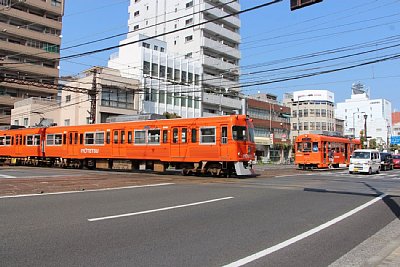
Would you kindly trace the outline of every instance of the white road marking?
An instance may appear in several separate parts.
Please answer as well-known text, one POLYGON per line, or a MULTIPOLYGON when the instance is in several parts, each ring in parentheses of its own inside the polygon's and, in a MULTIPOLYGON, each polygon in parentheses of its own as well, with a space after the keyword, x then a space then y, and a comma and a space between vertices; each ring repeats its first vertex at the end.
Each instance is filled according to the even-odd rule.
POLYGON ((198 202, 180 205, 167 207, 157 209, 142 211, 139 212, 122 214, 96 218, 88 219, 89 222, 99 221, 102 220, 113 219, 123 217, 133 216, 138 215, 152 213, 160 211, 163 211, 175 209, 198 205, 210 203, 225 200, 232 199, 235 197, 225 197, 223 198, 213 199, 205 201, 198 202))
POLYGON ((52 195, 71 194, 76 193, 92 192, 109 191, 114 190, 129 189, 140 188, 149 187, 153 187, 169 185, 173 185, 173 183, 162 183, 158 184, 154 184, 144 185, 133 186, 119 187, 113 188, 93 189, 81 191, 73 191, 55 192, 51 193, 35 194, 26 194, 18 195, 0 196, 0 199, 14 198, 29 197, 43 196, 52 195))
POLYGON ((0 174, 0 178, 4 178, 8 179, 13 178, 17 178, 15 176, 7 175, 0 174))
POLYGON ((383 194, 377 197, 366 203, 348 212, 325 223, 319 226, 285 241, 266 249, 253 254, 247 257, 243 258, 239 260, 223 266, 225 267, 237 267, 242 266, 249 263, 266 256, 272 253, 284 248, 297 242, 323 230, 345 219, 366 208, 381 200, 388 195, 383 194))

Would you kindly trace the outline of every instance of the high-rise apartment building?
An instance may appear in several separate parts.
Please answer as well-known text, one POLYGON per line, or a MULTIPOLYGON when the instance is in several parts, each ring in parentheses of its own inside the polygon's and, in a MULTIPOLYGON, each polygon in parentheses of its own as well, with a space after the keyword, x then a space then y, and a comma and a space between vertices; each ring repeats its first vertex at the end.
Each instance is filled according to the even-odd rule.
POLYGON ((32 82, 54 84, 59 75, 59 63, 61 38, 62 20, 64 9, 64 0, 0 0, 0 124, 10 124, 10 118, 11 110, 15 102, 29 97, 55 97, 57 93, 56 89, 34 86, 28 83, 32 82))
POLYGON ((240 9, 239 1, 217 0, 142 0, 131 0, 129 8, 130 17, 128 22, 130 31, 128 38, 139 33, 149 36, 156 36, 167 43, 168 51, 190 61, 200 63, 202 70, 201 85, 203 93, 202 100, 202 115, 206 116, 223 114, 242 109, 242 101, 238 100, 239 86, 239 63, 240 57, 239 44, 241 39, 239 31, 241 23, 237 13, 240 9))

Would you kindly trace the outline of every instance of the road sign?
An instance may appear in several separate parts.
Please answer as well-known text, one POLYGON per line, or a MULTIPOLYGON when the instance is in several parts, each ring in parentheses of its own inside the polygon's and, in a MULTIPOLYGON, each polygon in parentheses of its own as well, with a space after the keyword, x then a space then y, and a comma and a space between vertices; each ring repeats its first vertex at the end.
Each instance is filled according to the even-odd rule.
POLYGON ((394 145, 400 145, 400 136, 391 136, 391 138, 390 143, 394 145))

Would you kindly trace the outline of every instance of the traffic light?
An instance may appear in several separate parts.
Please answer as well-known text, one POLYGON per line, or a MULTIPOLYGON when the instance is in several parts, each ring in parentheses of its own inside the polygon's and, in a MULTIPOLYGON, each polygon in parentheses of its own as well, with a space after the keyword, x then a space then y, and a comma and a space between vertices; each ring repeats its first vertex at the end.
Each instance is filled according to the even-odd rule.
POLYGON ((322 2, 322 0, 291 0, 290 3, 290 5, 291 11, 305 7, 316 3, 322 2))

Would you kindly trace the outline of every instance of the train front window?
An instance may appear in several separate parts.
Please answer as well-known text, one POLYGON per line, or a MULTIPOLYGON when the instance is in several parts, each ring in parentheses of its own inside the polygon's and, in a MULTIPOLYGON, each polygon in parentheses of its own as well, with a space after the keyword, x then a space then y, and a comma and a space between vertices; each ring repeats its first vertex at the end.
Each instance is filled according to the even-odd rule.
MULTIPOLYGON (((232 130, 233 139, 237 141, 246 141, 247 139, 247 134, 246 127, 244 126, 234 126, 233 125, 232 130)), ((254 132, 254 129, 253 130, 254 132)))
POLYGON ((311 152, 311 142, 301 142, 303 143, 298 143, 297 147, 297 151, 300 152, 311 152))
POLYGON ((312 152, 313 151, 314 152, 318 152, 318 142, 313 142, 312 152))

